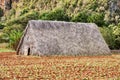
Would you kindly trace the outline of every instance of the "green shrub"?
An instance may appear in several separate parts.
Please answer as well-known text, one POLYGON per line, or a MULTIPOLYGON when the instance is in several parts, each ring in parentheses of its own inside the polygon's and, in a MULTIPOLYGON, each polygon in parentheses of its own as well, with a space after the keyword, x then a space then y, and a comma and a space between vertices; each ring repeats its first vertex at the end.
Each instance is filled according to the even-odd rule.
POLYGON ((0 24, 0 29, 3 29, 5 25, 1 23, 0 24))
POLYGON ((22 32, 19 30, 12 30, 10 34, 8 35, 9 39, 9 46, 14 49, 16 49, 20 39, 22 35, 22 32))
POLYGON ((94 0, 90 3, 92 4, 88 7, 92 10, 95 11, 96 9, 97 7, 98 9, 99 3, 98 5, 98 0, 94 0))
POLYGON ((89 14, 88 15, 87 11, 83 11, 81 12, 76 15, 72 17, 72 21, 75 22, 87 22, 87 21, 89 14))
POLYGON ((113 33, 117 36, 120 36, 120 22, 118 25, 114 26, 112 26, 114 31, 113 33))
POLYGON ((23 31, 24 30, 24 26, 21 24, 15 24, 11 26, 7 26, 5 28, 4 26, 3 33, 8 34, 10 34, 12 30, 18 30, 23 31))
POLYGON ((104 28, 100 28, 102 34, 104 38, 110 49, 115 49, 116 48, 115 39, 115 34, 114 36, 112 27, 102 27, 104 28))
POLYGON ((64 10, 65 9, 56 9, 54 10, 49 12, 45 12, 40 15, 39 18, 39 19, 46 20, 51 20, 64 21, 69 21, 69 17, 68 16, 64 10))
POLYGON ((113 33, 116 37, 116 42, 117 46, 116 46, 119 50, 120 48, 120 22, 118 25, 113 27, 114 32, 113 33))
POLYGON ((6 35, 2 33, 1 35, 0 33, 0 43, 8 43, 8 37, 6 37, 6 35))
POLYGON ((109 46, 110 49, 120 49, 120 36, 116 35, 115 32, 116 32, 115 27, 117 26, 111 25, 108 27, 106 27, 100 28, 102 34, 106 42, 109 46))
POLYGON ((95 23, 99 26, 101 26, 105 25, 104 16, 104 14, 102 13, 90 13, 92 14, 88 16, 87 22, 95 23))
POLYGON ((10 26, 16 24, 22 24, 23 26, 27 26, 25 25, 27 24, 29 20, 34 20, 38 19, 39 13, 35 11, 31 11, 31 12, 25 14, 17 18, 9 20, 10 21, 7 21, 6 25, 10 26))
POLYGON ((18 31, 18 30, 22 32, 24 28, 25 27, 20 24, 15 24, 11 26, 8 26, 4 27, 2 35, 0 36, 1 38, 1 42, 9 42, 9 36, 12 32, 13 30, 18 31))
POLYGON ((28 13, 29 9, 27 8, 26 8, 22 10, 20 16, 24 15, 24 14, 28 13))
POLYGON ((79 13, 72 18, 72 21, 77 22, 86 22, 95 23, 99 26, 103 26, 107 24, 105 23, 104 18, 104 13, 99 13, 95 12, 91 13, 88 11, 83 11, 79 13))
POLYGON ((11 20, 9 22, 8 20, 3 30, 3 35, 1 37, 2 41, 9 42, 10 43, 10 47, 16 49, 17 43, 19 39, 21 36, 21 32, 23 31, 27 24, 29 20, 38 19, 39 14, 37 13, 39 12, 32 11, 34 12, 30 12, 19 17, 11 20))

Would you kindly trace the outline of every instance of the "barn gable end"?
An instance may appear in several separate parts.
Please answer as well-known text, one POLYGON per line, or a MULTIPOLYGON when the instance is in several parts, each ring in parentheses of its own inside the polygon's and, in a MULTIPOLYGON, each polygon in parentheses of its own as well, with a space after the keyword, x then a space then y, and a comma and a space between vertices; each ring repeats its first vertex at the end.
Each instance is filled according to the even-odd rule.
POLYGON ((21 39, 18 46, 17 50, 17 54, 25 55, 29 55, 33 53, 31 52, 35 50, 33 50, 33 45, 34 47, 36 43, 35 40, 34 33, 31 27, 29 25, 31 24, 28 24, 21 39))
POLYGON ((23 37, 22 37, 18 47, 17 52, 18 54, 29 55, 80 55, 84 56, 89 55, 100 55, 105 54, 103 55, 110 54, 110 51, 107 45, 99 31, 98 27, 93 23, 76 23, 72 22, 54 21, 50 21, 32 20, 30 21, 29 21, 28 25, 25 30, 23 37))

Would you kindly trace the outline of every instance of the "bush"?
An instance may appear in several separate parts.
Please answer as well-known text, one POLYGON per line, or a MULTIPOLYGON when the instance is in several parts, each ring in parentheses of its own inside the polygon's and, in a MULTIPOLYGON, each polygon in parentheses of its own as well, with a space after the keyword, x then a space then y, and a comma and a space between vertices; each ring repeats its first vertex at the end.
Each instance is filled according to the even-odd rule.
POLYGON ((1 40, 0 38, 1 42, 9 42, 9 36, 12 32, 13 30, 18 31, 18 30, 22 32, 24 28, 21 24, 15 24, 11 26, 8 26, 4 27, 2 35, 0 36, 1 40))
POLYGON ((38 19, 39 13, 35 11, 31 11, 31 12, 25 14, 17 18, 9 20, 10 21, 7 21, 6 25, 11 26, 15 24, 22 24, 23 26, 27 26, 25 25, 27 24, 29 20, 34 20, 38 19))
POLYGON ((12 30, 10 35, 9 36, 9 46, 12 48, 16 50, 17 48, 17 46, 22 35, 22 32, 19 30, 12 30))
POLYGON ((0 29, 3 29, 5 25, 1 23, 0 24, 0 29))
POLYGON ((8 20, 3 30, 3 34, 1 38, 2 38, 3 41, 7 42, 11 43, 10 44, 9 43, 10 47, 16 49, 16 47, 20 37, 21 37, 22 32, 26 26, 29 20, 38 19, 38 14, 39 16, 38 12, 34 12, 36 11, 32 12, 31 12, 21 16, 17 18, 13 19, 9 21, 8 20))
POLYGON ((87 11, 84 11, 77 14, 78 15, 73 16, 72 21, 75 22, 87 22, 88 17, 89 13, 88 15, 87 11))
POLYGON ((104 16, 104 14, 100 13, 93 13, 89 16, 88 17, 87 22, 95 23, 99 26, 101 26, 105 25, 104 16))
POLYGON ((72 21, 75 22, 86 22, 95 23, 99 26, 103 26, 107 24, 105 23, 104 18, 104 13, 99 13, 95 12, 91 13, 88 11, 83 11, 79 13, 72 18, 72 21))
POLYGON ((42 13, 39 17, 39 19, 46 20, 51 20, 64 21, 69 21, 69 17, 68 16, 65 12, 64 9, 56 9, 50 12, 46 12, 42 13))
POLYGON ((116 32, 115 27, 114 25, 109 25, 109 27, 106 27, 100 28, 102 34, 104 38, 110 49, 120 49, 120 36, 116 35, 115 32, 116 32))
POLYGON ((9 47, 15 49, 16 51, 17 47, 17 46, 22 35, 22 32, 19 30, 12 30, 10 34, 6 34, 7 38, 8 36, 9 42, 9 47))
POLYGON ((100 28, 102 34, 104 38, 110 49, 115 49, 116 48, 115 39, 115 34, 114 36, 113 31, 111 27, 102 27, 104 28, 100 28))
POLYGON ((7 26, 5 28, 4 26, 3 33, 8 34, 10 34, 12 30, 18 30, 23 31, 24 27, 22 24, 15 24, 11 26, 7 26))
POLYGON ((120 49, 120 22, 118 25, 113 27, 114 32, 112 33, 116 36, 116 40, 117 48, 120 49))
POLYGON ((114 31, 113 33, 117 36, 120 37, 120 23, 116 26, 112 26, 114 31))
POLYGON ((29 10, 30 9, 26 8, 22 10, 20 14, 20 16, 21 16, 29 12, 29 10))

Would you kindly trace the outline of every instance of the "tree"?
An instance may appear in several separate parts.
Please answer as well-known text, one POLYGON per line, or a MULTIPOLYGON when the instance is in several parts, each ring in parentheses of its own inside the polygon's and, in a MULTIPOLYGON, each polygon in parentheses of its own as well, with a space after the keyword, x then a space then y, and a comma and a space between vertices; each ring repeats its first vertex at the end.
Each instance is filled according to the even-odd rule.
POLYGON ((3 15, 3 11, 0 7, 0 17, 4 16, 3 15))

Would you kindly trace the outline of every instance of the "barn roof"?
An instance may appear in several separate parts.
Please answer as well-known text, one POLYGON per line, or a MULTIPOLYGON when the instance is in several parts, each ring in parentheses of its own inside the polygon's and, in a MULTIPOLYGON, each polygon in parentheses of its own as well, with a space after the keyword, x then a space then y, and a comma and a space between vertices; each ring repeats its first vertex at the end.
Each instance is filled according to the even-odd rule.
MULTIPOLYGON (((37 43, 37 44, 42 45, 41 40, 43 40, 43 43, 47 43, 47 44, 48 46, 49 44, 50 43, 53 43, 53 41, 53 40, 59 40, 61 41, 54 41, 55 42, 57 42, 56 43, 52 45, 54 45, 56 44, 56 46, 58 42, 60 44, 64 44, 59 46, 63 46, 64 48, 68 47, 65 45, 67 45, 71 46, 69 44, 78 46, 75 42, 79 43, 81 40, 80 46, 85 47, 86 47, 87 51, 83 50, 86 53, 93 50, 89 50, 94 48, 89 48, 92 47, 96 48, 93 46, 97 45, 99 48, 100 46, 101 52, 105 53, 110 52, 108 47, 105 42, 101 34, 100 33, 98 28, 96 24, 92 23, 80 23, 72 22, 56 21, 52 21, 36 20, 32 20, 30 21, 29 21, 27 26, 21 39, 17 49, 17 52, 19 52, 19 50, 23 42, 24 37, 26 34, 28 29, 29 29, 30 27, 33 32, 34 37, 37 43), (66 43, 67 41, 68 43, 68 44, 66 43), (105 48, 106 50, 106 51, 104 50, 105 48), (103 43, 102 45, 100 44, 103 43), (64 43, 65 40, 65 44, 64 43), (48 44, 47 42, 49 42, 48 44), (95 45, 94 43, 95 41, 95 45), (72 39, 69 39, 70 38, 72 39), (80 40, 77 40, 78 39, 80 40), (82 43, 84 44, 81 44, 82 43)), ((53 49, 56 48, 55 46, 53 49)), ((94 50, 93 53, 95 52, 94 50)), ((52 44, 50 44, 51 46, 52 44)), ((99 52, 98 53, 99 55, 99 52)))

